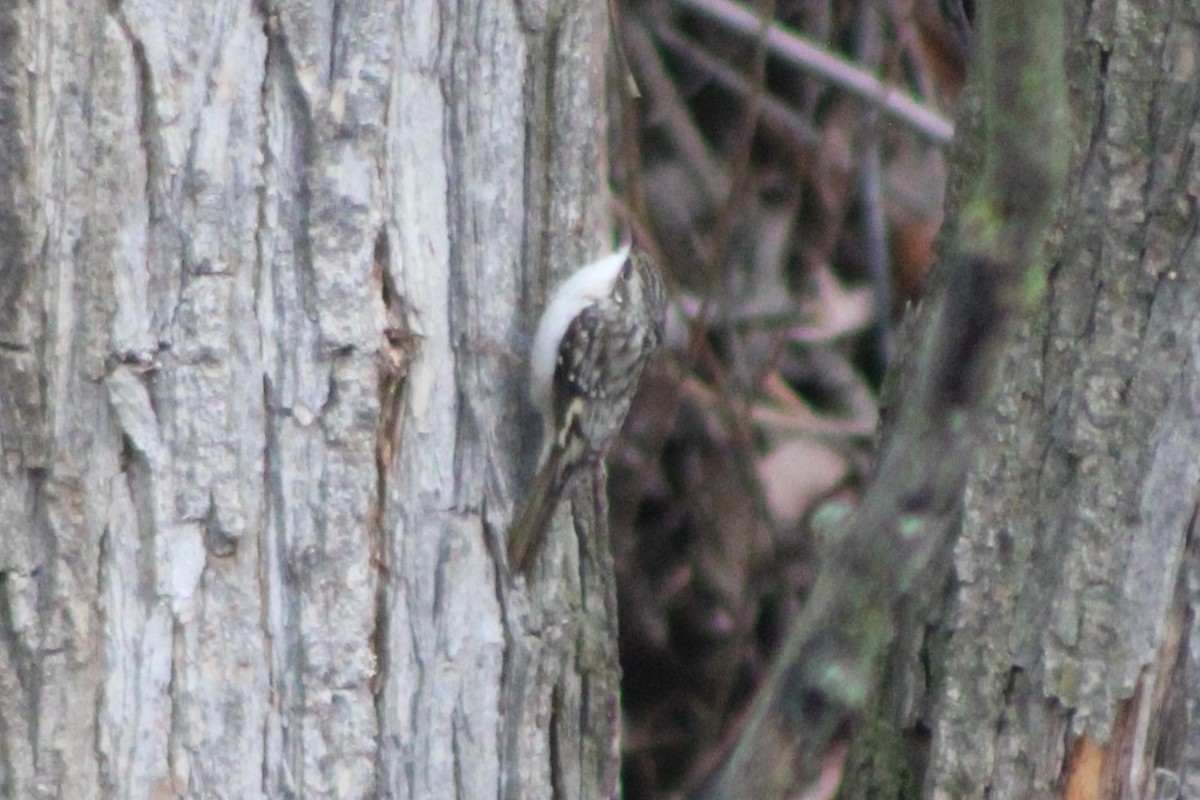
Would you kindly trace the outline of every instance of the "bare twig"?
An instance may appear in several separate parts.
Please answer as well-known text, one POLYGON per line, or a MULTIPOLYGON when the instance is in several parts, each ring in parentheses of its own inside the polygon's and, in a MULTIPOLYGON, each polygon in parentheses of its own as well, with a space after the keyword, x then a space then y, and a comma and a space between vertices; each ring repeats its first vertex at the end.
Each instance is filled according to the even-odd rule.
MULTIPOLYGON (((659 23, 654 26, 655 37, 669 50, 701 70, 722 86, 741 96, 749 96, 754 89, 747 79, 716 57, 706 51, 696 42, 682 35, 671 26, 659 23)), ((784 103, 770 96, 764 96, 761 101, 761 113, 764 121, 786 135, 799 147, 809 148, 820 142, 820 137, 805 118, 784 103)))
MULTIPOLYGON (((890 262, 887 243, 887 224, 884 212, 883 168, 878 135, 878 114, 872 110, 868 115, 867 135, 859 180, 859 194, 863 209, 863 235, 866 257, 873 290, 876 336, 879 364, 881 371, 891 361, 893 348, 891 325, 892 290, 891 285, 892 266, 890 262)), ((882 58, 883 47, 880 21, 873 1, 865 0, 859 5, 858 36, 858 54, 863 63, 876 68, 882 58)))
MULTIPOLYGON (((952 123, 936 111, 918 102, 899 89, 883 82, 876 77, 775 23, 770 26, 766 35, 766 44, 772 54, 878 106, 886 113, 898 119, 934 142, 945 144, 951 140, 954 132, 952 123)), ((761 28, 758 15, 732 0, 674 0, 675 5, 700 13, 739 34, 748 37, 757 36, 761 28)))
POLYGON ((705 205, 715 205, 729 193, 730 181, 724 170, 696 129, 685 103, 663 65, 653 42, 642 24, 628 19, 622 27, 625 50, 648 101, 647 107, 653 109, 653 119, 661 125, 705 191, 705 205))

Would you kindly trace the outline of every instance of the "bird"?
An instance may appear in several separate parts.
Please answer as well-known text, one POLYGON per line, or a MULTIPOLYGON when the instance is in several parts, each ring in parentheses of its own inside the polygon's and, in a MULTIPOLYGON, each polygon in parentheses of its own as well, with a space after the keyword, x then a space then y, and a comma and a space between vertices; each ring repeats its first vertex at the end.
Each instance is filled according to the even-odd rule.
POLYGON ((578 474, 602 461, 624 422, 646 364, 664 340, 666 291, 659 267, 651 255, 635 243, 580 268, 555 289, 539 321, 533 343, 530 362, 530 394, 543 419, 543 439, 541 453, 531 486, 509 526, 506 551, 510 571, 526 572, 544 543, 553 515, 568 484, 578 474))

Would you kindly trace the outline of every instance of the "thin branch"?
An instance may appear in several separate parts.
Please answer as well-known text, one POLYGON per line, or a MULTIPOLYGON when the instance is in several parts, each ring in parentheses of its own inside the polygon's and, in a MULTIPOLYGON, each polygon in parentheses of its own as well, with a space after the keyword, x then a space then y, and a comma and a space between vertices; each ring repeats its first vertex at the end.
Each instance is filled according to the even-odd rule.
MULTIPOLYGON (((669 25, 660 23, 654 25, 654 36, 669 50, 704 72, 720 85, 742 97, 748 97, 754 90, 749 81, 718 58, 704 50, 700 44, 680 34, 669 25)), ((808 149, 819 143, 820 137, 804 117, 782 102, 768 95, 762 98, 760 110, 763 120, 793 140, 798 147, 808 149)))
POLYGON ((640 88, 648 99, 647 108, 653 109, 653 120, 662 127, 703 189, 706 207, 716 205, 729 193, 731 181, 697 130, 685 103, 668 73, 651 38, 642 24, 629 20, 623 23, 622 29, 625 51, 638 80, 640 88))
MULTIPOLYGON (((772 54, 823 79, 836 86, 876 105, 886 113, 901 121, 932 141, 941 144, 949 144, 954 134, 953 124, 938 112, 911 98, 906 92, 887 84, 829 51, 816 45, 774 22, 766 33, 766 45, 772 54)), ((674 0, 674 5, 697 12, 743 36, 756 37, 761 29, 759 17, 741 4, 726 0, 674 0)))
MULTIPOLYGON (((873 111, 867 113, 867 137, 862 159, 862 170, 859 177, 859 194, 863 209, 863 234, 866 258, 873 291, 878 359, 881 370, 891 362, 893 353, 893 341, 891 325, 892 289, 891 283, 892 267, 889 256, 887 238, 887 223, 884 210, 883 166, 878 134, 878 114, 873 111)), ((877 67, 882 57, 882 38, 881 25, 873 0, 864 0, 859 4, 858 37, 858 57, 867 65, 877 67)))

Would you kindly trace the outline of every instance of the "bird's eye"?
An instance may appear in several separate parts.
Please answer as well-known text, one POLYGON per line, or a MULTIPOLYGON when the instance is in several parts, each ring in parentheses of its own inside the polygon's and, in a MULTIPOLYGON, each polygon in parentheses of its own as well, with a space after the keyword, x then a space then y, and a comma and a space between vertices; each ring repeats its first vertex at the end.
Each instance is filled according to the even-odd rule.
POLYGON ((627 282, 631 280, 633 273, 633 267, 632 260, 626 260, 621 270, 620 275, 621 279, 627 282))

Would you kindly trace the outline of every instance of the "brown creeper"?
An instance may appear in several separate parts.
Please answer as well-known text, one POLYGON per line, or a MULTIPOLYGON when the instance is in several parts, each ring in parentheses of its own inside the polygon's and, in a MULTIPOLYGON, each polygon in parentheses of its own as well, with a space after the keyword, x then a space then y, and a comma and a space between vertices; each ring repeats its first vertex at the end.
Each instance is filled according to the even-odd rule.
POLYGON ((556 289, 539 322, 531 357, 531 393, 544 418, 543 449, 531 488, 509 529, 507 551, 510 569, 524 571, 541 546, 563 490, 582 468, 600 462, 624 422, 645 364, 662 341, 666 302, 665 288, 657 266, 645 251, 627 247, 579 270, 556 289))

